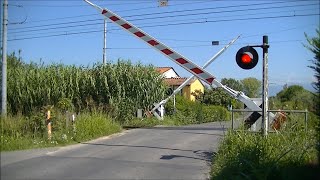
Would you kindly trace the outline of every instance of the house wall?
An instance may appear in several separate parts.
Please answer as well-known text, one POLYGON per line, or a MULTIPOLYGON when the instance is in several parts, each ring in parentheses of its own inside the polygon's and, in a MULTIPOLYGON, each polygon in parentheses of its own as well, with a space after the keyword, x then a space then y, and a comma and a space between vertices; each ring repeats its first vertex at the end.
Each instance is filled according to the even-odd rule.
POLYGON ((179 77, 177 73, 172 69, 171 69, 167 71, 162 74, 162 77, 167 78, 175 78, 179 77))
POLYGON ((185 86, 182 90, 182 96, 190 100, 191 100, 191 94, 190 89, 190 85, 185 86))
POLYGON ((202 83, 197 79, 197 80, 193 82, 190 86, 189 95, 190 93, 189 98, 190 100, 195 101, 195 98, 192 94, 191 96, 191 92, 195 92, 195 90, 201 90, 199 91, 204 92, 204 87, 202 83))

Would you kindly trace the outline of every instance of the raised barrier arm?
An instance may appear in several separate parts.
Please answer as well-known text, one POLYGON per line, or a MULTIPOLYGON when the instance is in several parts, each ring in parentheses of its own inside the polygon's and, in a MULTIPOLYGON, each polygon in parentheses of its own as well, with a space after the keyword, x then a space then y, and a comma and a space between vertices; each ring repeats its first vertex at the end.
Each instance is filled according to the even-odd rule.
POLYGON ((195 64, 190 60, 167 46, 140 29, 119 16, 113 12, 105 8, 104 9, 94 4, 87 0, 83 0, 95 8, 103 15, 122 28, 131 34, 147 43, 148 45, 157 50, 164 55, 191 73, 207 83, 211 85, 215 77, 195 64))

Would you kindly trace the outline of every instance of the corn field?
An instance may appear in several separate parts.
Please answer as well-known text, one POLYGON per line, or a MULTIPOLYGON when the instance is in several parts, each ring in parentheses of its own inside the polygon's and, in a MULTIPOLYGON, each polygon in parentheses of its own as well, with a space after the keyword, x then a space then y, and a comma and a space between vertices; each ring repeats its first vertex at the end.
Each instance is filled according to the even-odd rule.
POLYGON ((151 65, 147 66, 140 64, 133 64, 128 61, 118 60, 118 63, 96 64, 91 67, 78 67, 74 65, 68 65, 56 64, 48 65, 32 63, 27 64, 18 59, 14 54, 8 55, 8 85, 8 111, 12 114, 28 114, 31 112, 39 110, 44 106, 53 105, 55 106, 64 99, 69 99, 72 103, 73 110, 77 112, 98 110, 109 113, 118 119, 125 120, 133 116, 138 109, 150 109, 153 103, 162 99, 165 93, 166 87, 162 82, 161 78, 151 65))

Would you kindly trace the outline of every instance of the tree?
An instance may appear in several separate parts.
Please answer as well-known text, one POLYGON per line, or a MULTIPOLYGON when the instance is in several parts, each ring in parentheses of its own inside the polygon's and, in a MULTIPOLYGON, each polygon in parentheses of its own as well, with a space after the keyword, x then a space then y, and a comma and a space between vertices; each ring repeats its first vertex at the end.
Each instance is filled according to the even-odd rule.
POLYGON ((306 108, 310 111, 314 112, 314 102, 313 104, 314 97, 312 93, 301 86, 297 85, 293 85, 283 89, 283 90, 278 93, 273 101, 269 101, 273 103, 274 103, 278 100, 279 102, 277 106, 272 108, 287 109, 306 109, 306 108))
POLYGON ((314 84, 314 88, 316 89, 319 94, 320 92, 320 32, 318 28, 316 31, 317 33, 317 37, 309 38, 306 33, 305 36, 309 44, 310 45, 304 45, 305 47, 313 53, 314 53, 314 58, 313 60, 309 60, 314 64, 310 66, 307 66, 315 71, 315 75, 314 75, 316 79, 316 82, 312 83, 314 84))
POLYGON ((251 77, 247 78, 246 78, 242 80, 241 81, 243 87, 243 91, 248 97, 252 98, 256 98, 261 96, 261 81, 258 80, 258 79, 251 77))
POLYGON ((283 90, 278 93, 277 93, 276 97, 282 102, 290 101, 296 96, 304 90, 305 89, 301 86, 297 85, 293 85, 285 88, 283 88, 283 90))
MULTIPOLYGON (((217 88, 210 89, 206 88, 204 92, 205 93, 203 93, 199 91, 195 91, 195 92, 191 94, 194 95, 199 102, 209 105, 216 105, 225 107, 229 107, 231 105, 235 108, 240 108, 242 107, 242 103, 238 101, 228 94, 223 88, 219 87, 217 88)), ((228 78, 223 78, 221 81, 222 84, 227 86, 233 89, 238 91, 242 91, 242 85, 240 81, 231 78, 227 79, 228 78)))
MULTIPOLYGON (((320 117, 320 93, 320 33, 319 29, 316 29, 317 37, 309 38, 305 32, 305 36, 309 44, 310 45, 303 45, 314 54, 314 59, 310 61, 314 64, 310 66, 307 66, 315 71, 315 74, 316 82, 313 83, 314 87, 317 91, 316 98, 315 97, 316 110, 316 114, 320 117)), ((318 125, 317 132, 318 144, 317 148, 318 150, 318 162, 320 162, 320 122, 319 120, 318 125)))
POLYGON ((227 80, 227 78, 223 78, 221 81, 222 84, 227 86, 233 89, 233 90, 242 91, 243 87, 243 86, 240 81, 232 78, 228 78, 227 80))
POLYGON ((221 106, 226 107, 230 104, 232 97, 225 92, 222 88, 214 88, 212 89, 206 89, 204 95, 203 99, 203 103, 213 105, 217 105, 221 106))

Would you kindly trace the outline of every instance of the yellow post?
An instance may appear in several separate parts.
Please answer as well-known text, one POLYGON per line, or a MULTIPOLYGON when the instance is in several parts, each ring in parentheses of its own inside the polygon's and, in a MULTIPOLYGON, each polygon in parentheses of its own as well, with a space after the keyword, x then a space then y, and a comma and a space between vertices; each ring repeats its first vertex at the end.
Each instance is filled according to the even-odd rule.
POLYGON ((51 117, 51 113, 49 109, 46 114, 46 121, 48 133, 48 139, 51 140, 52 127, 51 124, 52 126, 51 117))

